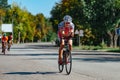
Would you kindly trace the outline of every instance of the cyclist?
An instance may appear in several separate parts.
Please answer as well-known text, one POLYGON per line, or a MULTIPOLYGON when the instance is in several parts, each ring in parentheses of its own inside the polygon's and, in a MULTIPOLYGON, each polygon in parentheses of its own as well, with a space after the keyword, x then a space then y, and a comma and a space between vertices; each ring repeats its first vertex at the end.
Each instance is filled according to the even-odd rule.
POLYGON ((62 64, 62 59, 64 44, 65 44, 64 41, 67 40, 69 45, 69 49, 71 52, 72 48, 72 38, 74 35, 74 25, 72 21, 72 17, 68 15, 66 15, 63 17, 63 21, 58 24, 58 37, 60 41, 59 54, 59 58, 58 63, 61 64, 62 64))
POLYGON ((8 36, 7 38, 6 33, 4 33, 1 39, 2 39, 2 51, 3 53, 3 49, 4 45, 6 45, 8 40, 8 36))
POLYGON ((9 51, 12 43, 12 32, 8 37, 8 49, 9 51))

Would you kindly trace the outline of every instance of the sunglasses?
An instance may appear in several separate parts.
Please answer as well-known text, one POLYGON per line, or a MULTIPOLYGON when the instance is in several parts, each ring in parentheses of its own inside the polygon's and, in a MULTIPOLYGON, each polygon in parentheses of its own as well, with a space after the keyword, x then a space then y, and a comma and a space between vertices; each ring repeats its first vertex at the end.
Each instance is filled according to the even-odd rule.
POLYGON ((70 22, 65 22, 65 24, 70 24, 70 22))

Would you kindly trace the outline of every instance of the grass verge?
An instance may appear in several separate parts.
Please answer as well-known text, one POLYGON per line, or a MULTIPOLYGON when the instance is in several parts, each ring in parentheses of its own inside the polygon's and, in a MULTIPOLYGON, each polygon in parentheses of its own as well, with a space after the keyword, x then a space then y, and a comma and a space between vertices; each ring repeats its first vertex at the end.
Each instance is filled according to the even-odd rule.
POLYGON ((119 47, 115 48, 107 47, 93 46, 73 46, 73 49, 80 50, 96 50, 100 51, 113 52, 118 52, 119 53, 120 52, 120 48, 119 47))

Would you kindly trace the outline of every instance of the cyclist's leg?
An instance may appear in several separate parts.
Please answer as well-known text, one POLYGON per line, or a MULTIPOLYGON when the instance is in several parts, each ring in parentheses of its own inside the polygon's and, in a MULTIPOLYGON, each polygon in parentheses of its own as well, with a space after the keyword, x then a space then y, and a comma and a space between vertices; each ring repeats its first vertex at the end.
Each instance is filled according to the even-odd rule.
POLYGON ((10 40, 7 41, 8 45, 8 51, 9 49, 10 40))
POLYGON ((13 45, 13 40, 11 40, 11 45, 13 45))
POLYGON ((2 53, 3 51, 4 41, 3 43, 2 41, 2 53))
POLYGON ((10 40, 9 47, 9 51, 10 49, 12 44, 12 40, 10 40))
MULTIPOLYGON (((69 49, 66 55, 66 64, 67 66, 66 67, 70 66, 71 68, 72 59, 71 55, 72 47, 72 43, 73 43, 72 39, 70 39, 68 40, 69 48, 69 49), (68 63, 69 63, 69 64, 68 65, 68 63)), ((68 73, 68 70, 67 71, 68 73)))
POLYGON ((64 39, 61 39, 60 41, 59 54, 59 62, 62 62, 62 58, 64 45, 64 39))
POLYGON ((72 39, 69 39, 69 50, 72 51, 72 43, 73 43, 72 39))
POLYGON ((2 42, 2 51, 3 53, 6 46, 7 42, 2 42))
POLYGON ((10 47, 13 43, 12 40, 9 40, 10 47))

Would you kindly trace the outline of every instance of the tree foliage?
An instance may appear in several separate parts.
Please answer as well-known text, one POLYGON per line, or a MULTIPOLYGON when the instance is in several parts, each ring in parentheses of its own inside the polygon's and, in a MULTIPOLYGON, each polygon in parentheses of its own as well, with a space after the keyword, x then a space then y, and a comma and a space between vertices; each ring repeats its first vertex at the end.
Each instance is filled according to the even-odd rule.
POLYGON ((2 17, 4 17, 6 12, 10 7, 10 5, 8 5, 7 0, 0 0, 0 26, 3 22, 4 18, 2 17))
POLYGON ((26 42, 30 42, 37 41, 42 39, 47 35, 49 30, 53 31, 52 30, 52 25, 50 23, 49 19, 47 20, 42 13, 36 14, 38 15, 33 15, 29 12, 27 10, 25 7, 21 8, 18 4, 14 2, 11 6, 12 7, 8 9, 5 13, 6 13, 4 17, 5 18, 4 23, 12 23, 13 25, 13 34, 14 42, 18 43, 23 42, 23 43, 26 42))
POLYGON ((8 5, 7 0, 0 0, 0 24, 5 23, 13 23, 14 35, 14 42, 31 42, 39 40, 48 41, 49 41, 53 40, 56 35, 58 28, 58 23, 62 21, 64 16, 64 15, 68 14, 69 15, 73 18, 73 22, 75 25, 75 29, 82 30, 80 29, 84 30, 84 37, 81 38, 82 45, 83 44, 88 44, 99 45, 104 41, 110 45, 111 46, 116 45, 118 37, 119 36, 115 34, 116 30, 116 28, 118 28, 120 24, 120 0, 61 0, 52 8, 51 13, 51 18, 45 18, 45 17, 42 13, 36 14, 38 15, 33 15, 29 12, 28 12, 26 8, 21 8, 18 4, 14 3, 12 5, 8 5))
POLYGON ((109 36, 108 35, 112 34, 113 36, 112 31, 113 32, 115 36, 115 32, 116 28, 115 25, 118 25, 120 20, 120 0, 62 0, 58 3, 56 3, 56 6, 54 6, 51 12, 51 20, 53 24, 53 26, 56 32, 57 32, 57 27, 56 27, 58 23, 62 20, 63 16, 67 14, 73 17, 73 23, 74 21, 76 28, 74 29, 83 29, 85 31, 85 35, 83 39, 85 41, 83 41, 84 43, 82 44, 90 44, 91 42, 92 41, 94 45, 99 45, 103 42, 101 41, 107 41, 107 42, 111 41, 110 38, 112 39, 114 39, 109 36), (87 33, 91 32, 90 33, 90 34, 87 33), (107 36, 107 40, 106 38, 107 36), (88 31, 89 30, 91 31, 88 31))

